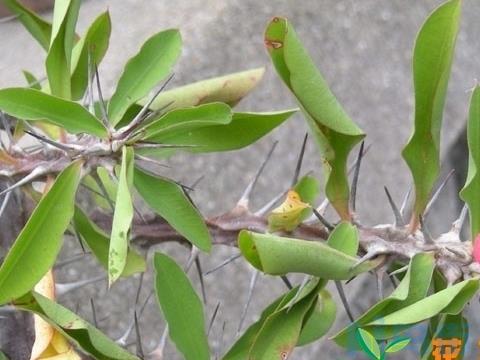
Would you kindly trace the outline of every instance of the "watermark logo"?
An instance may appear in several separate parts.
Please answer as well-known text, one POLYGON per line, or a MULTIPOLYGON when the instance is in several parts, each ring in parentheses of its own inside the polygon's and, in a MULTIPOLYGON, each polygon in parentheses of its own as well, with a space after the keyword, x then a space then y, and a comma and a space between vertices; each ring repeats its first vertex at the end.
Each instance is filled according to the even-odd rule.
POLYGON ((432 353, 434 360, 454 360, 458 358, 461 352, 462 346, 462 340, 456 338, 446 339, 438 338, 434 338, 431 343, 433 348, 432 353))

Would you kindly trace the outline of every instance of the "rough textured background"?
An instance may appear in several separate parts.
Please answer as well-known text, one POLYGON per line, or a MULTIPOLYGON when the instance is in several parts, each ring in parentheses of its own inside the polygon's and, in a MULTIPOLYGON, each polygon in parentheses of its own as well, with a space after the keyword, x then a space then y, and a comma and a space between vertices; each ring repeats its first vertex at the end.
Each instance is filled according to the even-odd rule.
MULTIPOLYGON (((368 134, 367 141, 372 147, 364 162, 359 191, 358 208, 362 221, 369 224, 392 220, 383 192, 383 185, 387 185, 398 202, 409 187, 410 177, 399 152, 410 134, 413 106, 411 71, 411 56, 414 37, 426 15, 442 1, 436 0, 408 1, 403 0, 377 1, 332 0, 276 1, 235 0, 123 1, 91 1, 83 3, 78 29, 83 32, 96 15, 108 8, 112 16, 113 28, 110 50, 100 68, 102 83, 107 94, 111 92, 125 62, 148 36, 161 29, 176 27, 181 29, 184 42, 183 56, 175 70, 174 86, 208 77, 265 65, 268 70, 264 80, 255 92, 239 105, 239 109, 258 110, 280 109, 294 106, 290 96, 275 75, 263 46, 263 29, 272 16, 281 15, 289 18, 337 96, 348 112, 368 134)), ((205 215, 217 214, 232 207, 275 138, 281 141, 258 186, 254 203, 259 206, 285 187, 290 179, 300 143, 306 129, 302 117, 298 115, 265 139, 247 149, 231 153, 200 156, 176 156, 171 162, 176 179, 189 183, 202 174, 205 178, 193 196, 205 215)), ((464 12, 446 107, 443 155, 463 128, 469 95, 467 91, 480 75, 478 56, 480 52, 480 5, 476 0, 464 2, 464 12)), ((219 274, 206 278, 208 301, 207 319, 217 301, 221 301, 220 318, 213 330, 213 348, 221 352, 227 348, 235 335, 240 311, 245 300, 251 269, 239 260, 219 274), (222 332, 222 321, 227 324, 222 332)), ((119 282, 108 294, 103 286, 86 288, 64 299, 69 306, 76 307, 87 318, 91 318, 88 298, 93 297, 101 314, 108 315, 99 326, 114 338, 120 335, 131 317, 131 308, 137 279, 119 282)), ((0 24, 0 87, 23 84, 20 69, 27 69, 41 77, 44 58, 37 55, 42 51, 15 21, 0 24)), ((283 284, 278 280, 261 275, 247 319, 248 324, 256 317, 264 305, 283 290, 283 284)), ((150 301, 141 321, 146 348, 150 349, 158 340, 163 329, 154 301, 150 301)), ((327 341, 296 351, 292 358, 299 359, 328 358, 346 358, 345 353, 327 341)), ((346 287, 356 314, 366 309, 377 295, 359 279, 346 287)), ((436 224, 449 224, 457 215, 456 195, 450 195, 438 205, 443 208, 432 217, 436 224)), ((87 269, 80 263, 58 274, 58 280, 67 281, 79 277, 86 278, 101 272, 92 259, 87 269)), ((234 251, 230 249, 215 249, 210 257, 202 256, 204 269, 209 269, 234 251)), ((312 170, 320 176, 319 165, 314 146, 310 144, 307 151, 304 171, 312 170)), ((185 253, 176 246, 164 247, 181 261, 185 261, 185 253)), ((347 322, 340 309, 340 314, 335 329, 347 322)), ((79 250, 71 240, 67 245, 69 254, 79 250)), ((143 296, 151 285, 151 276, 147 276, 143 296)), ((479 334, 472 333, 471 343, 475 342, 479 334)), ((460 152, 459 159, 466 156, 460 152)))

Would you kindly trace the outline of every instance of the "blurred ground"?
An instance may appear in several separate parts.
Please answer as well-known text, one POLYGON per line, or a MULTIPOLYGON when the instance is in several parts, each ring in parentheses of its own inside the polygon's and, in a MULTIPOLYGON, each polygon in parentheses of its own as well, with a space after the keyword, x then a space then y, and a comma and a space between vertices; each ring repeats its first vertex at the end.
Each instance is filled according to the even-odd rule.
MULTIPOLYGON (((243 110, 268 110, 292 107, 294 102, 275 75, 263 46, 263 28, 272 16, 281 15, 289 18, 337 96, 351 116, 368 133, 367 144, 373 145, 363 163, 357 206, 362 221, 369 224, 390 221, 391 216, 382 188, 387 184, 395 200, 400 201, 410 184, 410 177, 399 152, 410 134, 413 106, 411 71, 411 52, 415 36, 424 18, 441 0, 404 1, 305 0, 301 1, 210 0, 148 1, 84 1, 79 22, 81 34, 98 13, 108 8, 111 14, 113 26, 110 50, 100 68, 101 79, 106 94, 110 94, 125 62, 148 36, 161 29, 176 27, 181 29, 184 42, 183 56, 175 70, 174 86, 213 76, 265 65, 268 70, 261 86, 238 106, 243 110)), ((254 205, 260 206, 285 187, 290 180, 298 150, 306 129, 302 117, 298 115, 266 138, 247 149, 235 152, 202 156, 178 156, 171 160, 173 177, 188 184, 202 174, 206 177, 194 192, 194 198, 205 215, 217 214, 232 207, 275 139, 281 141, 257 188, 254 205)), ((478 56, 480 52, 480 7, 477 0, 466 0, 464 4, 462 28, 459 36, 444 118, 443 153, 446 159, 450 148, 463 128, 469 96, 468 91, 480 75, 478 56)), ((220 317, 213 330, 213 348, 221 353, 230 346, 237 330, 239 315, 245 301, 251 270, 247 265, 238 260, 223 271, 206 278, 208 302, 207 319, 217 303, 221 300, 220 317)), ((119 282, 108 294, 103 286, 86 288, 63 300, 87 318, 91 318, 89 297, 94 298, 100 314, 108 315, 99 326, 112 337, 119 337, 132 315, 130 311, 138 279, 119 282)), ((17 22, 0 23, 0 86, 23 85, 20 69, 26 69, 39 76, 43 75, 43 59, 40 49, 17 22)), ((280 280, 261 275, 246 322, 251 323, 265 305, 285 289, 280 280)), ((365 310, 376 298, 376 291, 363 282, 374 280, 367 276, 348 285, 347 291, 356 315, 365 310)), ((351 357, 327 340, 294 352, 293 359, 342 359, 351 357)), ((155 302, 151 300, 141 321, 146 348, 151 349, 160 337, 163 327, 155 302)), ((432 218, 432 229, 438 229, 438 224, 449 224, 457 215, 457 200, 452 190, 438 204, 439 209, 432 218)), ((92 260, 87 263, 77 264, 57 275, 59 282, 89 277, 101 271, 92 260)), ((202 259, 204 269, 209 269, 233 253, 232 249, 218 249, 202 259)), ((303 171, 313 170, 316 175, 321 176, 319 163, 314 146, 309 144, 303 171)), ((186 252, 173 245, 162 248, 185 262, 186 252)), ((347 323, 340 305, 336 329, 347 323)), ((147 276, 142 297, 146 296, 152 284, 151 276, 147 276)), ((477 326, 471 324, 473 346, 480 333, 477 326)), ((79 251, 74 241, 67 242, 68 253, 79 251)), ((167 359, 177 358, 169 353, 167 359)), ((413 352, 404 356, 415 357, 413 352)))

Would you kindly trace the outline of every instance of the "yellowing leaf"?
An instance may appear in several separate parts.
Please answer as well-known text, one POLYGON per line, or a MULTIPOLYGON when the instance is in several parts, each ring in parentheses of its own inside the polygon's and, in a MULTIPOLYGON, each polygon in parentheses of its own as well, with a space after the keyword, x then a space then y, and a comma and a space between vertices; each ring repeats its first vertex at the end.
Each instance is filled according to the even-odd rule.
POLYGON ((284 230, 287 231, 292 231, 301 223, 303 210, 310 208, 309 204, 303 202, 297 192, 291 189, 287 194, 285 201, 278 207, 273 210, 268 217, 269 230, 272 232, 284 230))
MULTIPOLYGON (((80 360, 81 358, 75 351, 71 345, 61 333, 60 333, 52 326, 38 315, 34 315, 35 340, 32 349, 30 360, 80 360)), ((51 269, 35 287, 35 291, 43 295, 49 299, 54 301, 55 295, 55 285, 51 269)))

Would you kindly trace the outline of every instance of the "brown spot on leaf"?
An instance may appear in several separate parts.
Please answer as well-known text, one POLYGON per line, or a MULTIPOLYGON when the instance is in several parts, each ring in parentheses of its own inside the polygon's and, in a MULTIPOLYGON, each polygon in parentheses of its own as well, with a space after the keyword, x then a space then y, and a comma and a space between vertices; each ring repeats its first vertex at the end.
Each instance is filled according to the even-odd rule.
POLYGON ((279 41, 272 40, 268 39, 265 39, 265 46, 268 48, 278 49, 283 47, 283 42, 279 41))

